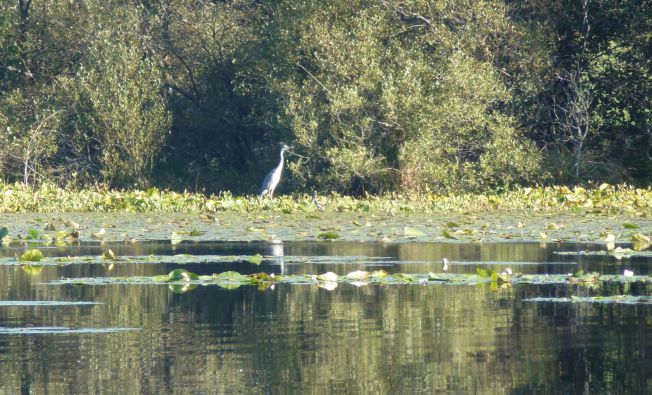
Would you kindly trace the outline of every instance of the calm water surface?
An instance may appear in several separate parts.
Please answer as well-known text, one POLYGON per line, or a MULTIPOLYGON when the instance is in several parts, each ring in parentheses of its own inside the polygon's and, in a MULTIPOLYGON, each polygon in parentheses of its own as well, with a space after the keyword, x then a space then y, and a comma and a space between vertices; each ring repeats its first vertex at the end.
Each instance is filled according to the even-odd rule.
MULTIPOLYGON (((0 394, 35 393, 308 393, 320 394, 399 393, 652 393, 652 305, 614 305, 526 302, 522 299, 540 296, 579 296, 621 294, 651 295, 650 286, 610 286, 597 289, 575 286, 541 286, 525 285, 495 289, 488 286, 401 285, 359 287, 341 284, 331 291, 308 285, 284 285, 262 291, 250 286, 229 291, 215 286, 200 287, 180 295, 161 285, 114 285, 92 286, 50 285, 46 283, 61 277, 145 275, 165 274, 179 266, 203 275, 232 269, 244 272, 322 273, 329 270, 342 275, 357 269, 413 273, 441 271, 441 258, 448 257, 451 272, 473 273, 478 266, 532 273, 566 273, 580 270, 620 274, 625 268, 642 275, 652 272, 652 261, 642 259, 619 262, 611 258, 583 258, 554 255, 554 251, 601 247, 574 245, 405 243, 401 244, 296 242, 277 245, 250 243, 220 243, 109 245, 117 255, 180 254, 273 255, 259 267, 244 263, 225 263, 177 265, 155 263, 102 265, 45 266, 39 271, 28 271, 16 265, 0 265, 0 301, 94 302, 90 304, 22 303, 18 307, 0 303, 0 394)), ((107 246, 88 244, 70 248, 42 248, 50 256, 100 255, 107 246)), ((22 249, 0 248, 0 256, 21 255, 22 249)))

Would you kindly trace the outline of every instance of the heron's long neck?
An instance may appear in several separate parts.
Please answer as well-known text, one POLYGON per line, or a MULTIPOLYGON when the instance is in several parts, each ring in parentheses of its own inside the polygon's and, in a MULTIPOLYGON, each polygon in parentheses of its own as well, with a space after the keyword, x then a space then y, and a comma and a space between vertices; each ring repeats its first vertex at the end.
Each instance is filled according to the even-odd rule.
POLYGON ((279 167, 281 168, 283 167, 284 159, 284 151, 286 150, 282 149, 280 152, 280 158, 279 167))

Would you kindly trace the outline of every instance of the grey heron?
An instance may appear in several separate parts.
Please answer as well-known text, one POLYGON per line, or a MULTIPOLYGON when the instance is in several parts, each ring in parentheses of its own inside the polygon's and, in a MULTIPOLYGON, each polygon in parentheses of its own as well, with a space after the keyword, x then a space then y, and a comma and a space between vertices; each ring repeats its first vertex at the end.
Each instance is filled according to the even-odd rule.
POLYGON ((280 160, 278 165, 271 171, 267 175, 264 179, 262 183, 260 191, 259 196, 262 197, 268 194, 272 199, 274 191, 278 184, 280 180, 283 168, 284 162, 284 152, 293 148, 283 144, 280 153, 280 160))

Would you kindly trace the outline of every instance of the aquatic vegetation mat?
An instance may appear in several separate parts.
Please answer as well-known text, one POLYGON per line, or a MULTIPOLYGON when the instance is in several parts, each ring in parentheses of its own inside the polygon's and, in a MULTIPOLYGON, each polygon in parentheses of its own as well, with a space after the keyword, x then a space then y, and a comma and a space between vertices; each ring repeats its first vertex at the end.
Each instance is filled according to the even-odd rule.
MULTIPOLYGON (((79 264, 177 264, 181 265, 192 264, 215 264, 239 262, 256 265, 267 264, 280 264, 281 260, 284 265, 321 264, 353 264, 369 266, 391 266, 399 264, 434 264, 433 260, 403 260, 387 257, 352 255, 325 256, 321 255, 310 256, 302 255, 289 255, 279 256, 254 254, 256 255, 200 255, 190 254, 131 256, 132 255, 118 256, 109 248, 101 255, 91 255, 56 257, 45 257, 40 252, 36 254, 30 250, 22 255, 39 256, 38 260, 27 260, 20 257, 8 257, 0 258, 0 267, 5 265, 12 266, 16 265, 34 270, 47 266, 65 266, 79 264)), ((577 262, 567 261, 542 262, 536 261, 511 261, 447 260, 447 264, 453 266, 522 266, 545 265, 577 265, 577 262)))
POLYGON ((579 273, 568 275, 529 274, 512 274, 510 270, 500 273, 487 269, 478 268, 477 274, 433 273, 421 274, 396 273, 390 274, 382 270, 370 272, 359 270, 341 276, 331 272, 316 275, 309 274, 293 275, 280 275, 264 273, 246 274, 230 271, 208 275, 200 275, 181 269, 175 269, 166 275, 148 276, 115 277, 62 278, 47 283, 54 285, 70 284, 75 285, 139 284, 203 285, 215 285, 226 288, 253 285, 266 287, 278 284, 308 284, 323 285, 344 283, 356 285, 386 285, 407 284, 430 285, 465 285, 488 284, 582 284, 626 283, 639 282, 652 283, 652 277, 629 274, 619 275, 602 275, 598 273, 579 273))
POLYGON ((588 251, 584 250, 580 251, 572 251, 554 252, 559 255, 576 256, 610 256, 615 258, 619 260, 622 259, 626 259, 634 257, 647 258, 652 258, 652 250, 647 250, 639 251, 634 249, 617 247, 609 250, 604 250, 588 251))
POLYGON ((643 296, 621 295, 615 295, 611 296, 606 296, 584 297, 580 296, 562 297, 540 297, 523 299, 524 302, 543 302, 566 303, 588 303, 611 304, 652 304, 652 296, 643 296))

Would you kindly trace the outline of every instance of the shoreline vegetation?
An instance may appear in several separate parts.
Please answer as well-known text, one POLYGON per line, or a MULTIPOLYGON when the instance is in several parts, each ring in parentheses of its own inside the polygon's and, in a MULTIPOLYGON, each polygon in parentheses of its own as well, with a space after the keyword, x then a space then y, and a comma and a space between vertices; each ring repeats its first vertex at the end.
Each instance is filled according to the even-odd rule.
MULTIPOLYGON (((508 191, 479 194, 467 193, 441 195, 437 194, 395 193, 378 196, 351 197, 334 193, 315 197, 326 212, 360 212, 383 213, 394 216, 401 213, 474 212, 522 211, 545 212, 560 212, 571 211, 575 214, 625 214, 647 218, 652 216, 652 187, 638 188, 627 185, 611 185, 604 183, 592 188, 559 186, 535 187, 518 187, 508 191)), ((290 214, 296 212, 319 212, 313 197, 308 194, 296 194, 280 196, 272 200, 255 196, 236 196, 227 191, 209 195, 201 193, 168 191, 151 188, 146 190, 70 189, 60 188, 53 184, 44 184, 36 188, 22 183, 4 184, 0 182, 0 213, 93 212, 150 212, 207 213, 230 212, 270 212, 290 214)))

